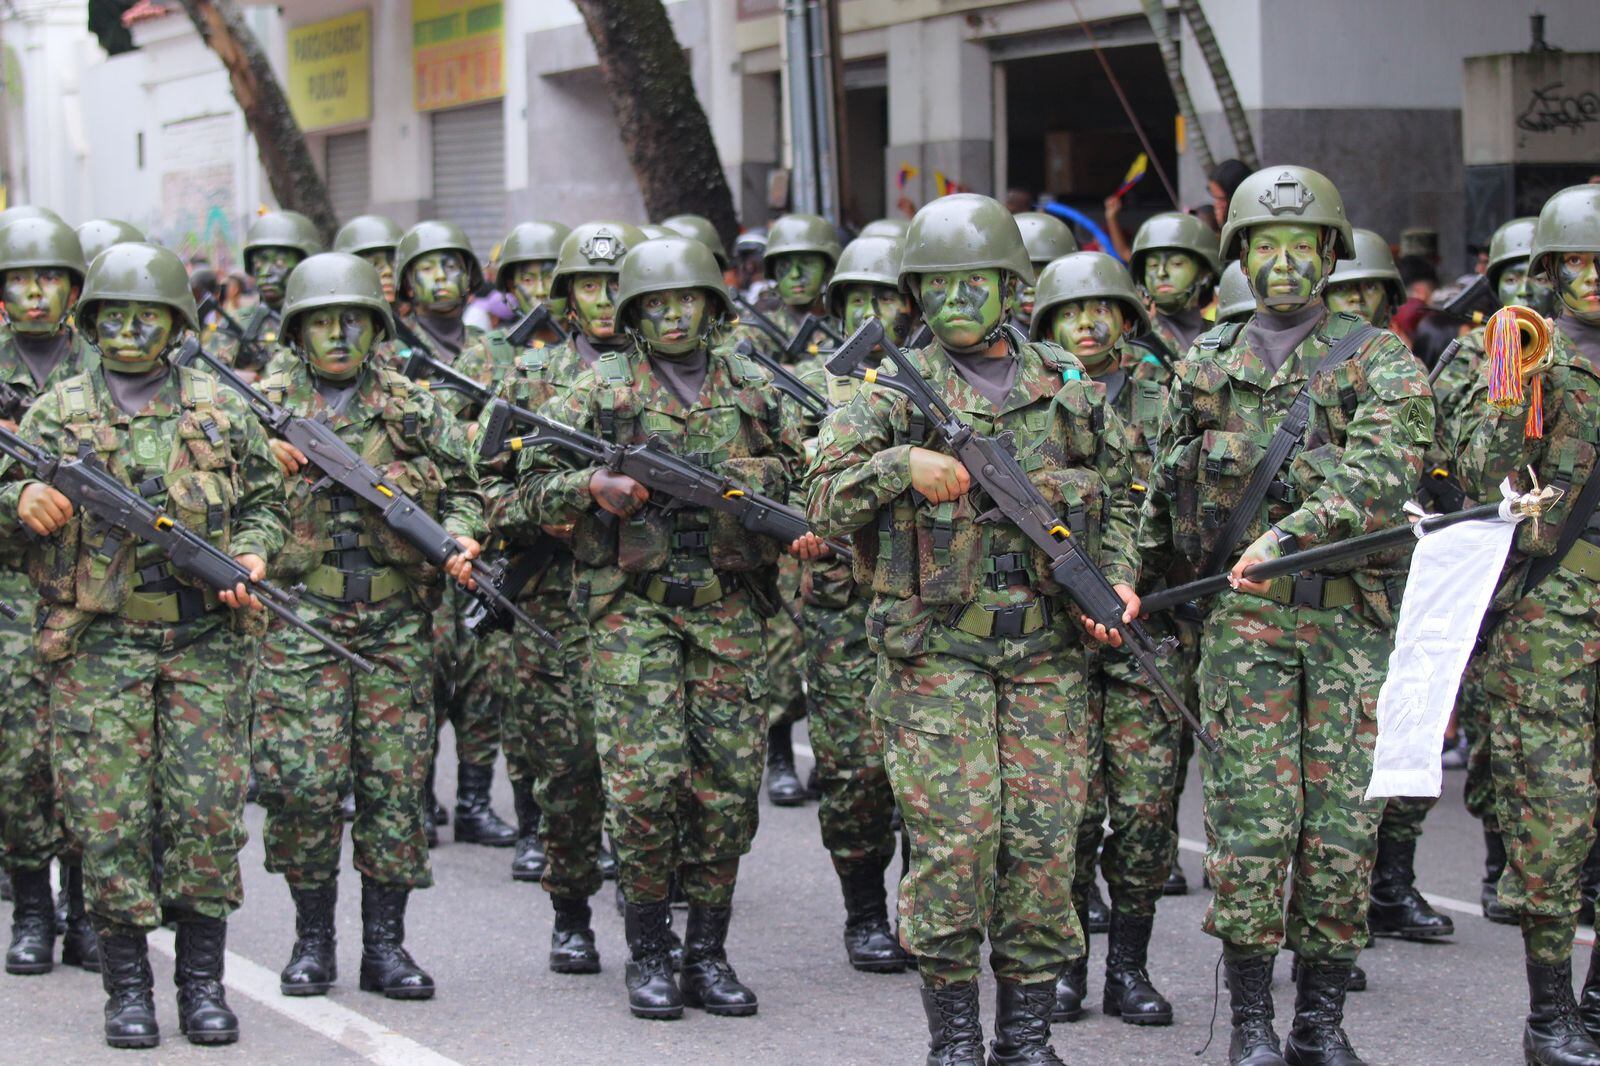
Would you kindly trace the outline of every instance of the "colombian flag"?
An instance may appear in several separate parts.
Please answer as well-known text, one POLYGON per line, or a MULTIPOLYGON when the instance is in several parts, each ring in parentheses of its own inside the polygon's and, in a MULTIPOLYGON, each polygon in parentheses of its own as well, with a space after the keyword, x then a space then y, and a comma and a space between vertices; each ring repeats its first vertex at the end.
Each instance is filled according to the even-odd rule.
POLYGON ((1132 163, 1125 175, 1123 182, 1113 195, 1114 198, 1120 199, 1144 178, 1148 169, 1148 159, 1146 154, 1141 152, 1132 163))

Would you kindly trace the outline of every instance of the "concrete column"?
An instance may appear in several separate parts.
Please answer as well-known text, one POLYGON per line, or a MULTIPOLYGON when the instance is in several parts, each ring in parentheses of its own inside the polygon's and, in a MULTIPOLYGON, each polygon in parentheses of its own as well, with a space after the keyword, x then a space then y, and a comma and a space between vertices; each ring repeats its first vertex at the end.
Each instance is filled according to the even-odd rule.
POLYGON ((974 191, 993 193, 993 83, 988 48, 968 39, 965 19, 960 16, 943 16, 888 27, 889 130, 885 161, 888 208, 893 215, 899 194, 895 177, 906 162, 921 170, 903 192, 918 206, 937 196, 935 170, 974 191))
POLYGON ((413 110, 411 50, 411 0, 382 0, 372 16, 373 116, 370 127, 371 185, 372 210, 390 216, 404 228, 432 214, 431 129, 427 116, 413 110))

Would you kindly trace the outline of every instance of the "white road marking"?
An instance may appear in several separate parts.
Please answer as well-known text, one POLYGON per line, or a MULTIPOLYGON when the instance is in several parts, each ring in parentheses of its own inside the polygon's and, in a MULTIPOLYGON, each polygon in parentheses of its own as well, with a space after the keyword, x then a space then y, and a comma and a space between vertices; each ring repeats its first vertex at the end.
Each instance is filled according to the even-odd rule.
MULTIPOLYGON (((228 991, 237 993, 381 1066, 460 1066, 457 1062, 328 997, 285 997, 280 993, 278 974, 229 950, 225 956, 225 985, 228 991)), ((169 957, 174 956, 174 934, 164 927, 149 935, 150 947, 169 957)))

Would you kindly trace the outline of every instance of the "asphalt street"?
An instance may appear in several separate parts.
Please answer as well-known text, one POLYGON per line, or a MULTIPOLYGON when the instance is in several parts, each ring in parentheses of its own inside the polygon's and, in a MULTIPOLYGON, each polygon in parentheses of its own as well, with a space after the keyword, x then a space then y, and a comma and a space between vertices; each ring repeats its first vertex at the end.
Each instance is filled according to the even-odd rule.
MULTIPOLYGON (((626 951, 609 881, 595 903, 603 974, 558 977, 544 965, 552 917, 542 890, 509 880, 509 851, 446 842, 433 853, 436 887, 413 895, 407 944, 441 990, 431 1002, 400 1003, 356 990, 360 947, 358 880, 346 861, 339 916, 340 983, 328 997, 290 1000, 277 993, 277 974, 293 941, 293 910, 284 882, 263 870, 258 807, 249 810, 252 841, 243 854, 247 901, 230 925, 227 984, 244 1035, 233 1048, 191 1048, 176 1031, 170 932, 152 939, 163 1046, 153 1053, 111 1051, 100 1040, 102 996, 98 976, 60 967, 48 977, 0 976, 0 1062, 29 1064, 134 1062, 377 1063, 412 1066, 514 1062, 592 1064, 920 1064, 927 1037, 914 974, 868 976, 849 969, 841 948, 842 904, 817 828, 816 808, 764 808, 754 849, 742 868, 728 952, 742 979, 760 994, 760 1012, 752 1018, 717 1019, 692 1010, 673 1023, 637 1021, 627 1013, 621 976, 626 951)), ((1361 956, 1371 988, 1350 997, 1346 1031, 1372 1064, 1519 1063, 1520 1033, 1526 1006, 1518 930, 1483 921, 1476 906, 1482 835, 1461 803, 1462 773, 1446 774, 1445 797, 1429 818, 1419 852, 1419 886, 1457 922, 1455 936, 1428 945, 1381 940, 1361 956)), ((1176 1025, 1140 1029, 1099 1013, 1104 937, 1091 941, 1091 1011, 1080 1023, 1057 1025, 1053 1043, 1067 1061, 1115 1064, 1223 1063, 1229 1042, 1226 992, 1217 999, 1219 946, 1199 928, 1209 894, 1199 889, 1201 824, 1197 780, 1191 777, 1181 818, 1192 894, 1162 901, 1151 951, 1152 977, 1175 1005, 1176 1025)), ((1280 1033, 1293 1011, 1287 957, 1278 966, 1276 986, 1280 1033)), ((509 818, 511 802, 502 767, 497 774, 495 807, 509 818)), ((440 787, 447 804, 454 792, 448 734, 440 787)), ((985 982, 985 1027, 992 1023, 992 989, 985 982)), ((1589 950, 1580 946, 1575 963, 1581 976, 1589 950)))

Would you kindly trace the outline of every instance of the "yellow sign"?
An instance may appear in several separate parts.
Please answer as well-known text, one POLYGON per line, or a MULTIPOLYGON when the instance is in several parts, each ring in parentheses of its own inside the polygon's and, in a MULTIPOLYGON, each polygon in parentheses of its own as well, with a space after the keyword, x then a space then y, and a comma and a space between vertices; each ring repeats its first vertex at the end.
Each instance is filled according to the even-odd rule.
POLYGON ((289 29, 287 37, 289 97, 293 113, 302 130, 313 131, 367 121, 371 116, 371 52, 370 11, 362 10, 350 14, 289 29))
POLYGON ((428 111, 498 98, 504 95, 503 58, 503 4, 497 0, 413 0, 413 92, 416 111, 428 111))

